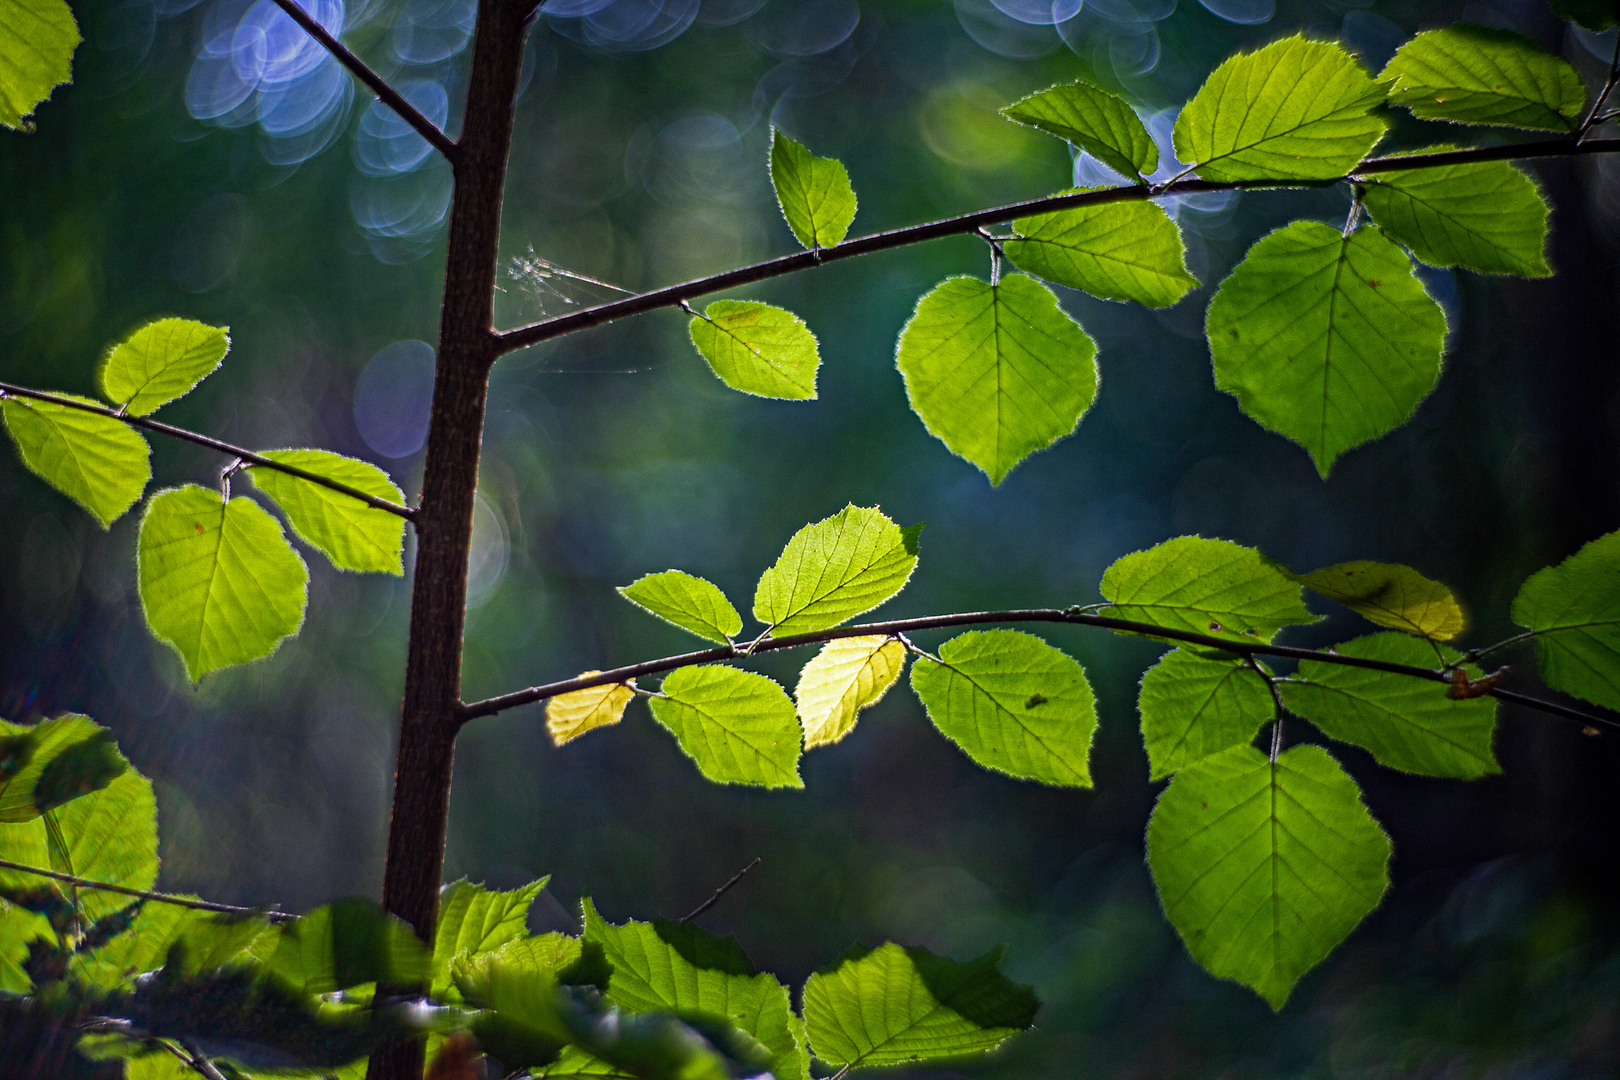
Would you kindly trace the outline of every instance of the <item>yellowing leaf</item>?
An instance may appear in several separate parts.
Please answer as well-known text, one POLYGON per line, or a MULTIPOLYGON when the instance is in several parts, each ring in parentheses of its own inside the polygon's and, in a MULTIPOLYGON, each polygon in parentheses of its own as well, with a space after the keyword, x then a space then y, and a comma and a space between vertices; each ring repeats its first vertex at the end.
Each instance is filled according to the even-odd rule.
POLYGON ((1316 593, 1346 606, 1378 625, 1442 641, 1458 637, 1466 627, 1466 618, 1459 603, 1446 586, 1425 577, 1409 567, 1368 561, 1355 561, 1338 564, 1295 577, 1316 593))
POLYGON ((803 669, 795 693, 799 718, 805 733, 804 750, 841 741, 852 730, 860 711, 878 702, 895 682, 905 666, 906 649, 897 639, 881 635, 836 639, 827 643, 803 669))
MULTIPOLYGON (((634 679, 626 683, 612 683, 559 695, 548 700, 546 707, 546 725, 555 745, 561 746, 597 728, 616 724, 621 721, 628 704, 634 696, 634 679)), ((580 673, 582 678, 601 674, 597 669, 580 673)))

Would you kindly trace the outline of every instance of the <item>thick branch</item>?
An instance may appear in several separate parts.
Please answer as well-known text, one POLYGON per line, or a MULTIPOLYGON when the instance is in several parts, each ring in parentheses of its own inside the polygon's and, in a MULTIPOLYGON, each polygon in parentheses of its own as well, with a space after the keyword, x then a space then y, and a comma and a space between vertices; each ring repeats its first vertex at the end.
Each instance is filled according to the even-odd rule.
POLYGON ((0 868, 56 880, 81 888, 116 893, 143 900, 203 911, 237 915, 262 916, 273 923, 297 920, 298 916, 285 912, 229 905, 147 890, 139 890, 115 884, 87 879, 68 874, 0 859, 0 868))
POLYGON ((1160 187, 1126 186, 1045 197, 847 240, 834 247, 797 253, 555 317, 499 334, 498 351, 505 353, 625 317, 660 308, 677 306, 692 298, 812 268, 822 264, 948 236, 972 233, 983 227, 1027 215, 1078 207, 1190 194, 1261 188, 1294 188, 1328 186, 1371 174, 1502 160, 1620 152, 1620 139, 1577 141, 1571 138, 1512 145, 1374 159, 1363 162, 1348 176, 1319 181, 1250 180, 1218 183, 1193 178, 1160 187))
POLYGON ((0 398, 10 395, 42 401, 114 419, 134 427, 151 431, 194 444, 238 459, 245 465, 270 469, 311 482, 360 501, 374 508, 411 520, 415 517, 416 511, 298 467, 286 464, 219 440, 144 417, 121 413, 113 409, 49 393, 0 382, 0 398))
MULTIPOLYGON (((587 676, 547 684, 462 706, 462 722, 578 690, 615 683, 685 667, 744 658, 749 655, 800 647, 853 636, 899 635, 924 630, 992 623, 1048 622, 1093 626, 1124 633, 1217 649, 1243 657, 1270 656, 1370 669, 1442 683, 1452 681, 1446 670, 1414 666, 1320 650, 1238 640, 1073 610, 1055 609, 1020 609, 1003 611, 958 613, 858 625, 778 638, 768 637, 750 646, 724 646, 652 660, 587 676)), ((1507 691, 1491 690, 1492 696, 1575 721, 1589 727, 1604 727, 1620 732, 1620 721, 1587 713, 1555 703, 1507 691)))
POLYGON ((307 13, 293 0, 273 0, 283 11, 364 84, 389 108, 402 118, 448 160, 455 163, 460 153, 458 145, 416 109, 399 93, 307 13))

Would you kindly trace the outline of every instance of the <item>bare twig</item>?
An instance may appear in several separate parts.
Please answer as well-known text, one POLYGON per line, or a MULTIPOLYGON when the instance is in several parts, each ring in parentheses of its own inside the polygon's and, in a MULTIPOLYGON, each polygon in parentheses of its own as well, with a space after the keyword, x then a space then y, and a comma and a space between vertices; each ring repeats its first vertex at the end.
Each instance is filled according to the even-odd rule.
POLYGON ((190 1056, 188 1063, 194 1070, 211 1080, 226 1080, 218 1068, 201 1052, 193 1041, 187 1040, 182 1043, 186 1051, 190 1056))
POLYGON ((683 924, 690 922, 711 908, 730 890, 736 885, 754 868, 761 862, 761 857, 756 857, 747 865, 740 870, 730 879, 718 888, 713 895, 688 914, 678 921, 683 924))
POLYGON ((1601 111, 1609 96, 1620 79, 1620 32, 1617 32, 1615 46, 1608 74, 1602 88, 1593 102, 1588 114, 1578 130, 1577 139, 1582 141, 1590 130, 1605 119, 1601 111))
POLYGON ((139 890, 115 884, 87 879, 56 871, 0 859, 0 868, 56 880, 81 888, 116 893, 143 900, 203 911, 235 915, 260 916, 272 922, 295 921, 299 916, 284 912, 224 904, 147 890, 139 890))

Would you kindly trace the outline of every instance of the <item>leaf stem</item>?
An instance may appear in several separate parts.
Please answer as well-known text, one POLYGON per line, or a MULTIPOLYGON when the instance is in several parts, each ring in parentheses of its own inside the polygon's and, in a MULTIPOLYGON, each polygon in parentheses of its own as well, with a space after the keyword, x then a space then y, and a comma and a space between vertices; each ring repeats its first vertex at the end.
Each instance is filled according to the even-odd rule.
POLYGON ((295 921, 299 916, 284 912, 224 904, 147 890, 139 890, 115 884, 87 879, 70 874, 0 859, 0 868, 56 880, 81 888, 116 893, 144 900, 197 910, 227 914, 261 916, 272 922, 295 921))

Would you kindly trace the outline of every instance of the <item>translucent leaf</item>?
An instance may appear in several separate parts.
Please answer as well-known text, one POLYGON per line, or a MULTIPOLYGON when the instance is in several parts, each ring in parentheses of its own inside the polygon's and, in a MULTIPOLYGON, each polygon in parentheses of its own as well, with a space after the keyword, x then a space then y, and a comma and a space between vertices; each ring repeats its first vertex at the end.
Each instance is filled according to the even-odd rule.
POLYGON ((718 587, 707 580, 676 570, 644 575, 635 582, 617 590, 627 599, 662 619, 711 641, 726 645, 741 630, 742 621, 733 604, 718 587))
POLYGON ((772 628, 775 637, 827 629, 874 608, 896 595, 905 585, 917 563, 917 544, 922 525, 901 528, 878 509, 849 506, 835 515, 800 529, 790 540, 774 565, 759 578, 754 599, 754 616, 772 628))
POLYGON ((573 1080, 577 1078, 588 1078, 592 1080, 637 1080, 635 1074, 590 1055, 574 1046, 564 1049, 555 1062, 549 1065, 531 1070, 531 1076, 548 1080, 573 1080))
POLYGON ((1256 242, 1210 303, 1207 327, 1217 386, 1236 397, 1247 416, 1306 448, 1324 479, 1339 455, 1404 423, 1438 380, 1447 325, 1444 312, 1416 278, 1409 257, 1372 225, 1348 235, 1319 222, 1297 221, 1256 242))
POLYGON ((1078 323, 1062 311, 1049 288, 1024 275, 1009 275, 994 285, 969 277, 949 278, 920 300, 899 341, 897 362, 905 381, 911 406, 930 432, 956 454, 979 466, 996 485, 1024 458, 1072 432, 1096 395, 1095 344, 1078 323))
POLYGON ((71 81, 71 62, 74 51, 81 38, 69 6, 62 0, 0 0, 0 126, 28 130, 25 120, 56 86, 71 81))
POLYGON ((1511 607, 1514 621, 1535 632, 1540 673, 1549 686, 1611 709, 1620 709, 1620 531, 1592 541, 1558 565, 1540 570, 1525 582, 1511 607))
POLYGON ((1354 560, 1296 576, 1298 580, 1316 593, 1350 608, 1377 625, 1441 641, 1454 639, 1466 629, 1466 618, 1460 605, 1448 588, 1403 565, 1354 560))
POLYGON ((1142 201, 1088 206, 1017 219, 1013 225, 1015 237, 1001 242, 1007 259, 1030 274, 1110 300, 1135 301, 1153 308, 1171 306, 1199 282, 1187 271, 1180 229, 1158 204, 1142 201))
POLYGON ((1416 117, 1470 124, 1497 125, 1572 133, 1578 128, 1586 100, 1586 89, 1576 71, 1565 61, 1544 51, 1532 40, 1513 31, 1463 24, 1421 32, 1399 48, 1379 76, 1392 103, 1407 106, 1416 117))
POLYGON ((1202 179, 1221 182, 1255 179, 1299 180, 1335 178, 1349 173, 1384 133, 1385 121, 1369 111, 1383 102, 1383 90, 1340 44, 1297 37, 1283 38, 1252 53, 1239 53, 1222 63, 1179 113, 1172 133, 1177 156, 1194 166, 1202 179))
POLYGON ((1158 148, 1135 112, 1123 98, 1084 82, 1058 85, 1024 98, 1002 109, 1002 114, 1013 121, 1035 127, 1073 143, 1125 177, 1141 182, 1158 167, 1158 148))
POLYGON ((813 973, 804 987, 803 1008, 811 1051, 815 1057, 831 1066, 878 1066, 944 1059, 991 1050, 1011 1036, 1032 1026, 1039 1004, 1031 988, 1012 983, 999 971, 1000 948, 966 964, 938 956, 925 949, 887 943, 873 950, 853 949, 837 967, 813 973))
POLYGON ((905 665, 906 649, 897 639, 883 635, 842 638, 827 642, 813 659, 802 669, 795 693, 798 714, 804 733, 804 750, 839 742, 853 729, 859 712, 879 701, 897 680, 905 665))
POLYGON ((126 987, 135 976, 163 967, 171 944, 180 939, 187 926, 201 917, 196 911, 170 904, 149 903, 144 905, 130 929, 91 952, 77 954, 70 963, 70 976, 96 989, 115 990, 126 987))
POLYGON ((704 776, 715 783, 739 783, 770 787, 803 787, 797 769, 800 746, 800 730, 792 702, 775 682, 764 676, 723 666, 713 665, 677 669, 665 679, 659 696, 648 699, 655 718, 675 736, 683 751, 692 758, 704 776))
POLYGON ((694 315, 688 327, 692 341, 717 376, 732 389, 764 397, 799 400, 816 398, 816 376, 820 362, 817 341, 807 325, 789 311, 759 302, 722 300, 710 304, 702 315, 694 315))
POLYGON ((99 372, 99 385, 105 397, 131 415, 145 416, 188 392, 219 366, 230 346, 228 329, 181 318, 163 318, 142 326, 110 351, 99 372))
POLYGON ((109 760, 104 749, 95 753, 94 760, 104 763, 86 776, 83 783, 64 785, 58 762, 81 756, 87 748, 94 751, 110 742, 110 733, 91 719, 78 714, 67 714, 28 726, 0 723, 0 822, 16 823, 36 819, 45 811, 107 785, 130 766, 114 747, 109 760))
POLYGON ((772 974, 757 973, 733 937, 717 938, 692 925, 660 920, 650 923, 631 921, 619 927, 604 921, 588 898, 583 900, 585 941, 601 945, 613 970, 608 989, 609 999, 630 1013, 665 1010, 725 1017, 765 1046, 775 1058, 772 1073, 780 1080, 806 1080, 808 1061, 786 989, 772 974))
MULTIPOLYGON (((0 402, 0 413, 26 467, 81 505, 106 528, 139 498, 151 476, 148 443, 138 432, 116 419, 57 404, 9 396, 0 402)), ((61 394, 57 396, 95 404, 75 395, 61 394)))
POLYGON ((432 969, 432 956, 408 925, 385 912, 378 903, 367 897, 346 897, 315 909, 296 921, 278 926, 279 939, 269 961, 269 971, 304 994, 325 994, 372 982, 411 984, 425 980, 432 969))
MULTIPOLYGON (((1501 161, 1382 173, 1366 180, 1362 200, 1375 221, 1392 237, 1408 247, 1419 260, 1437 267, 1459 266, 1481 273, 1542 277, 1552 274, 1544 255, 1547 237, 1548 206, 1533 180, 1513 164, 1501 161)), ((1436 146, 1426 153, 1453 148, 1436 146)))
POLYGON ((503 970, 510 974, 542 979, 553 984, 569 969, 578 964, 582 954, 582 940, 556 932, 530 937, 523 936, 521 921, 517 929, 520 936, 510 938, 492 949, 480 951, 464 950, 453 956, 450 967, 457 987, 469 1002, 481 1004, 488 1000, 493 976, 503 970))
POLYGON ((1265 680, 1243 659, 1218 659, 1180 648, 1168 652, 1142 679, 1139 700, 1142 733, 1150 764, 1150 779, 1157 780, 1233 746, 1251 743, 1260 727, 1275 717, 1276 706, 1265 680))
POLYGON ((527 936, 526 919, 534 900, 547 885, 549 878, 543 878, 517 889, 506 891, 492 891, 463 879, 442 888, 433 952, 434 980, 436 985, 447 985, 450 962, 461 954, 471 956, 495 951, 507 943, 527 936))
MULTIPOLYGON (((548 700, 546 706, 546 724, 555 746, 561 746, 597 728, 619 723, 633 696, 634 679, 623 683, 613 683, 558 695, 548 700)), ((597 669, 580 673, 581 678, 601 674, 597 669)))
POLYGON ((835 159, 816 157, 802 145, 786 137, 773 127, 770 154, 770 173, 779 206, 791 230, 806 249, 831 248, 843 240, 856 214, 857 201, 844 165, 835 159))
POLYGON ((1275 763, 1250 746, 1237 746, 1179 771, 1157 802, 1147 830, 1148 860, 1163 908, 1194 958, 1212 974, 1248 985, 1279 1010, 1301 976, 1322 961, 1380 901, 1388 886, 1389 840, 1363 804, 1354 781, 1320 747, 1300 746, 1285 751, 1275 763))
POLYGON ((29 943, 37 939, 54 942, 55 936, 47 917, 0 900, 0 992, 15 994, 30 994, 35 987, 23 966, 29 955, 29 943))
MULTIPOLYGON (((283 510, 298 538, 321 551, 340 569, 402 575, 404 518, 328 488, 269 468, 251 467, 246 470, 253 483, 283 510)), ((403 493, 380 467, 324 450, 290 449, 264 452, 264 456, 347 485, 373 496, 403 505, 403 493)))
POLYGON ((1255 550, 1225 541, 1186 535, 1120 558, 1105 571, 1100 587, 1103 597, 1114 605, 1101 613, 1114 617, 1209 635, 1269 640, 1284 626, 1319 621, 1303 604, 1301 588, 1288 574, 1255 550))
POLYGON ((1096 723, 1094 696, 1081 666, 1069 656, 1033 635, 1013 630, 970 631, 948 641, 939 649, 939 663, 921 656, 914 663, 910 682, 935 726, 981 766, 1017 777, 1060 786, 1090 787, 1089 754, 1096 723))
POLYGON ((296 633, 302 622, 307 590, 308 572, 273 517, 249 499, 235 498, 226 503, 217 492, 192 484, 153 496, 142 523, 138 551, 139 591, 147 619, 155 635, 176 649, 194 682, 215 669, 267 656, 286 637, 296 633))
MULTIPOLYGON (((1331 737, 1367 749, 1383 766, 1411 773, 1469 779, 1500 772, 1491 748, 1497 703, 1489 696, 1468 700, 1451 700, 1444 684, 1393 673, 1308 660, 1300 662, 1298 680, 1280 683, 1285 705, 1331 737)), ((1342 655, 1431 668, 1456 660, 1459 654, 1403 634, 1379 633, 1333 646, 1342 655)), ((1478 669, 1468 667, 1471 678, 1481 677, 1478 669)))

